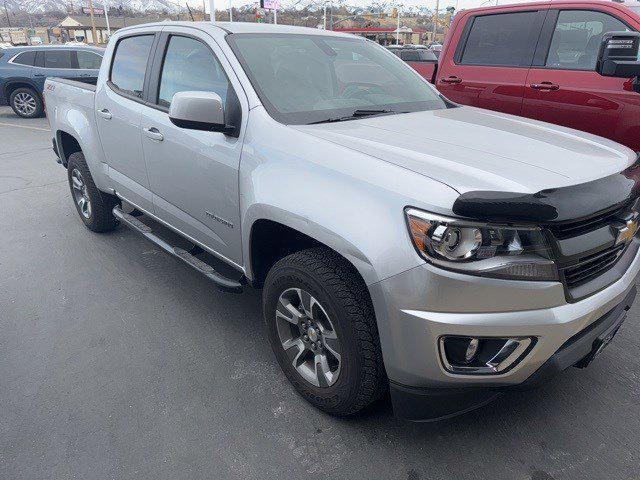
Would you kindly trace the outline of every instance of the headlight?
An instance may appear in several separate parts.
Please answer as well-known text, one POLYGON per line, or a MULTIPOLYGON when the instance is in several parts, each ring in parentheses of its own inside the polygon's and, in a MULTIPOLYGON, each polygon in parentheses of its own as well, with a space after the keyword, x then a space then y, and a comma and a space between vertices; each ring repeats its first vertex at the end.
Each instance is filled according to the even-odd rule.
POLYGON ((551 252, 542 230, 538 227, 489 224, 446 217, 407 207, 405 212, 411 238, 420 255, 431 263, 449 269, 465 273, 500 278, 538 280, 558 280, 557 266, 551 259, 551 252))

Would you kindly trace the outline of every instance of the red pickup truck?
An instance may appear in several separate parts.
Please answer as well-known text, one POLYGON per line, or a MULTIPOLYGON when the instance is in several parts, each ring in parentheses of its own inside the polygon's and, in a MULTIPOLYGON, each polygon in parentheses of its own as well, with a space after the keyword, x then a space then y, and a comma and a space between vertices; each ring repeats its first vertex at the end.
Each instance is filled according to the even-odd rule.
POLYGON ((435 73, 429 78, 446 97, 456 102, 540 120, 585 131, 614 140, 640 152, 640 84, 636 67, 603 72, 602 52, 612 47, 603 45, 610 32, 630 32, 629 43, 640 30, 640 3, 597 0, 552 0, 544 2, 482 8, 461 11, 456 16, 446 40, 435 73))

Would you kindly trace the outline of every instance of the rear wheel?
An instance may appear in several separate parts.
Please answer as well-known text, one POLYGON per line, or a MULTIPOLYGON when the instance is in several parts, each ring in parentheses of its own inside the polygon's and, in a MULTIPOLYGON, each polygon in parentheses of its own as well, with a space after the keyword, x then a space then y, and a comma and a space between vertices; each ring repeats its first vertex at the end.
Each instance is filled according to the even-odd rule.
POLYGON ((77 152, 70 155, 67 166, 69 185, 74 202, 81 219, 87 228, 95 232, 106 232, 114 229, 118 224, 117 220, 113 214, 113 209, 119 202, 117 197, 101 191, 96 187, 85 160, 84 156, 81 152, 77 152))
POLYGON ((298 392, 308 401, 321 410, 336 415, 349 415, 357 412, 379 398, 385 390, 386 382, 374 313, 368 291, 355 269, 335 252, 325 248, 314 248, 292 254, 277 262, 268 274, 263 291, 264 314, 273 350, 283 371, 298 392))
POLYGON ((34 118, 41 117, 44 112, 44 107, 43 102, 39 94, 34 89, 23 87, 25 88, 19 88, 13 91, 10 96, 10 104, 14 112, 19 116, 25 118, 34 118))

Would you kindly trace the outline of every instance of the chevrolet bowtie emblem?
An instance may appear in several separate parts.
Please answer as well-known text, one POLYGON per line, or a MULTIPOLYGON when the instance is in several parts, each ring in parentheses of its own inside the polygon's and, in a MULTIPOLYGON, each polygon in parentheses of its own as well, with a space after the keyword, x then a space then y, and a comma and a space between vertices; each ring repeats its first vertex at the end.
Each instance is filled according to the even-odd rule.
POLYGON ((633 238, 638 231, 639 227, 638 217, 634 217, 626 222, 625 226, 617 227, 612 227, 616 235, 616 239, 615 246, 619 245, 629 243, 633 238))

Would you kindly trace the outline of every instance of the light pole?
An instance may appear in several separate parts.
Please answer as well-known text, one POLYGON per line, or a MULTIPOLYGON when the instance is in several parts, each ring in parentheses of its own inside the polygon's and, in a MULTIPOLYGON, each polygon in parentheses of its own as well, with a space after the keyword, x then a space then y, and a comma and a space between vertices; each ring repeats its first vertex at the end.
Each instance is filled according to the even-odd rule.
POLYGON ((230 22, 233 22, 232 3, 232 0, 229 0, 229 16, 230 22))
POLYGON ((436 6, 434 14, 433 25, 433 29, 432 42, 436 41, 437 30, 438 22, 439 2, 439 0, 436 0, 436 6))
POLYGON ((324 18, 323 22, 324 26, 324 30, 328 29, 327 28, 327 1, 325 1, 324 4, 324 18))
POLYGON ((210 18, 211 22, 215 22, 215 1, 213 0, 209 0, 210 12, 210 18))
POLYGON ((401 11, 401 7, 399 4, 397 7, 397 26, 396 41, 396 45, 399 45, 400 35, 400 28, 401 22, 400 24, 401 11))

